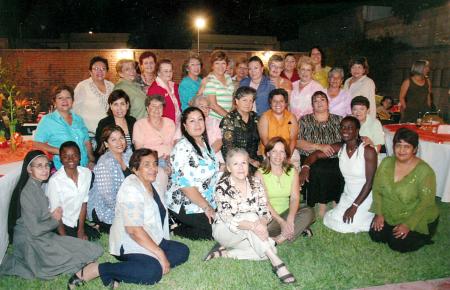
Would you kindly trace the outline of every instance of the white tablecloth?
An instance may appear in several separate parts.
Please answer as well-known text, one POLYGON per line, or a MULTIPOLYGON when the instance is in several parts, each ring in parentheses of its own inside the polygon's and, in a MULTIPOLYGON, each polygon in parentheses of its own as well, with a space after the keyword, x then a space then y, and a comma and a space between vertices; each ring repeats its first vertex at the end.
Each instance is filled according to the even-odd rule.
POLYGON ((0 173, 6 175, 0 178, 0 264, 4 256, 8 246, 8 235, 7 231, 8 221, 8 214, 11 196, 14 189, 19 178, 22 165, 22 161, 21 161, 0 166, 0 173))
MULTIPOLYGON (((428 163, 433 169, 436 175, 437 183, 436 195, 441 198, 442 202, 450 202, 450 144, 441 144, 420 140, 418 149, 417 156, 428 163)), ((393 139, 394 133, 384 128, 385 137, 386 143, 387 155, 393 155, 393 139)))

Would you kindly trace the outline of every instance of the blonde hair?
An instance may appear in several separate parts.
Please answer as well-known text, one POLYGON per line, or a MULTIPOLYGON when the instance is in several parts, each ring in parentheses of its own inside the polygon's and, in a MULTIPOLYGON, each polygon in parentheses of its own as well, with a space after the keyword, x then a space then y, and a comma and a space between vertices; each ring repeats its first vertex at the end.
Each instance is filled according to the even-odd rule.
POLYGON ((116 67, 116 71, 118 74, 122 72, 122 70, 123 66, 127 63, 132 63, 134 66, 135 62, 133 59, 120 59, 116 64, 115 69, 116 67))
POLYGON ((314 72, 315 66, 311 58, 307 56, 301 56, 298 61, 297 65, 297 69, 300 70, 301 66, 305 64, 310 65, 312 69, 313 73, 314 72))

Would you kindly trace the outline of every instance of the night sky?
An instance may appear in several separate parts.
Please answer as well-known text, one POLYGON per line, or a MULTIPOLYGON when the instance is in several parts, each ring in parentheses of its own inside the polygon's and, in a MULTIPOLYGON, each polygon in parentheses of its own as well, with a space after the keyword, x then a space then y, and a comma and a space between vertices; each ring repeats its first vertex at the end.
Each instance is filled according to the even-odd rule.
POLYGON ((406 1, 394 0, 353 1, 289 0, 219 0, 215 1, 169 0, 160 1, 154 0, 0 0, 0 35, 11 39, 30 38, 58 38, 62 33, 73 32, 130 32, 130 47, 177 48, 185 48, 190 47, 194 31, 193 24, 194 16, 201 15, 208 19, 208 28, 204 31, 209 33, 230 34, 267 35, 276 36, 281 41, 297 38, 299 24, 311 22, 315 19, 327 17, 360 5, 393 5, 395 10, 404 13, 416 10, 420 7, 434 5, 442 0, 421 1, 417 0, 406 1))

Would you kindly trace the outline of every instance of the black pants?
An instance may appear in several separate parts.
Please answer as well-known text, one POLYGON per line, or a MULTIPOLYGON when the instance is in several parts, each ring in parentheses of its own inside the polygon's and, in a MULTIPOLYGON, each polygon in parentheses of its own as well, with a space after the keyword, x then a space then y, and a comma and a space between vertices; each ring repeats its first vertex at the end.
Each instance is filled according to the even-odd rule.
POLYGON ((375 231, 371 226, 369 233, 372 240, 376 242, 387 243, 392 250, 404 253, 418 250, 425 245, 433 243, 431 239, 434 234, 435 234, 438 223, 438 218, 428 225, 429 233, 428 235, 419 233, 414 231, 410 231, 407 236, 403 239, 394 237, 393 230, 395 226, 390 225, 385 222, 382 231, 375 231))
POLYGON ((212 228, 205 214, 203 213, 186 214, 184 206, 182 206, 178 214, 170 210, 169 209, 169 214, 174 218, 179 225, 173 230, 173 234, 183 237, 194 240, 212 240, 212 228))
MULTIPOLYGON (((94 241, 100 239, 101 235, 98 230, 92 227, 85 223, 84 226, 85 233, 87 236, 89 241, 94 241)), ((65 232, 67 236, 71 236, 77 238, 78 238, 78 234, 77 236, 78 230, 78 226, 74 227, 70 227, 64 224, 64 226, 65 232)))
POLYGON ((111 226, 111 224, 103 223, 105 222, 100 221, 96 212, 94 208, 92 211, 92 221, 98 226, 98 230, 102 233, 104 233, 109 234, 111 226))

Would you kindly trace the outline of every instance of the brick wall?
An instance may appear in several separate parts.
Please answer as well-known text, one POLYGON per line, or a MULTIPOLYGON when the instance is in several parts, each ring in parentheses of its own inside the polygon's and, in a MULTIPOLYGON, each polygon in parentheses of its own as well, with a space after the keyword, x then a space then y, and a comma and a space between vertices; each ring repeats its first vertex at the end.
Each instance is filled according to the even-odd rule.
MULTIPOLYGON (((22 97, 23 96, 39 99, 44 106, 49 100, 49 90, 53 85, 66 84, 75 87, 77 83, 89 77, 88 66, 91 58, 98 55, 108 59, 110 69, 107 75, 107 79, 115 83, 118 79, 115 69, 115 65, 119 59, 134 57, 136 60, 144 50, 103 49, 57 50, 48 49, 44 50, 32 49, 0 49, 0 62, 12 68, 15 75, 16 84, 20 88, 22 97)), ((173 61, 174 67, 174 80, 178 83, 181 79, 181 68, 183 61, 193 52, 188 50, 150 50, 156 54, 158 59, 167 58, 173 61)), ((249 57, 253 55, 258 55, 266 62, 268 57, 264 57, 264 51, 226 51, 228 56, 235 60, 241 57, 249 57)), ((200 53, 204 64, 204 73, 209 72, 209 59, 210 51, 205 51, 200 53)))

